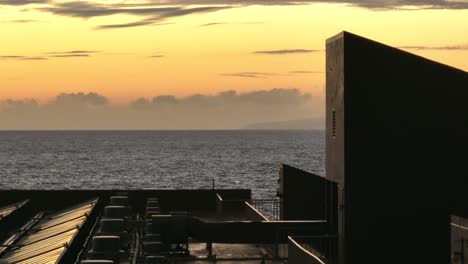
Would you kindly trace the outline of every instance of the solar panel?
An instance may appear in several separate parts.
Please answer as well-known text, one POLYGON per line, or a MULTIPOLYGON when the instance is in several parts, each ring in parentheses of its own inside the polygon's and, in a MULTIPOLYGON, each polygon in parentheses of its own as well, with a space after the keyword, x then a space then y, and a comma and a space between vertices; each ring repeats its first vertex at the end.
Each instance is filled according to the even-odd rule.
POLYGON ((2 207, 0 207, 0 219, 7 217, 9 215, 26 204, 28 201, 29 200, 24 200, 24 201, 2 207))
MULTIPOLYGON (((12 262, 10 263, 23 264, 56 264, 59 259, 64 251, 65 251, 66 247, 61 247, 56 249, 40 255, 27 259, 17 262, 12 262)), ((11 262, 6 262, 9 263, 11 262)))
POLYGON ((92 211, 97 200, 93 200, 76 206, 71 207, 56 213, 48 214, 43 217, 20 237, 0 259, 0 264, 11 264, 15 263, 30 264, 35 264, 58 263, 61 257, 66 250, 67 246, 71 244, 74 238, 79 231, 80 227, 86 222, 88 216, 92 211))

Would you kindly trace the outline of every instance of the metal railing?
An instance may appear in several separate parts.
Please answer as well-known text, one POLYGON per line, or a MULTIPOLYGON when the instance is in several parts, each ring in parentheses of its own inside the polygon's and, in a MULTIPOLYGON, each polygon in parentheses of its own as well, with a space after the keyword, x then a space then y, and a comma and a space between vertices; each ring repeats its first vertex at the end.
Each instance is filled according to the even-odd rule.
POLYGON ((334 235, 322 235, 320 236, 292 236, 293 240, 303 249, 307 251, 311 254, 317 257, 325 263, 330 264, 337 264, 337 237, 334 235))
POLYGON ((281 204, 279 199, 255 199, 251 200, 250 204, 262 214, 267 217, 270 221, 280 220, 280 208, 281 204))
POLYGON ((317 264, 324 264, 327 263, 317 256, 312 252, 305 248, 293 238, 292 237, 288 237, 288 263, 293 264, 300 264, 304 263, 317 264))

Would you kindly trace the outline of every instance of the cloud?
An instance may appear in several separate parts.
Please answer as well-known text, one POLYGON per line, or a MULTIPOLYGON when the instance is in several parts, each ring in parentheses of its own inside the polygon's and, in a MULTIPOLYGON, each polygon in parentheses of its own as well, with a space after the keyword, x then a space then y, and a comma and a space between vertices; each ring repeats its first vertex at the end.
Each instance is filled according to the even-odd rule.
MULTIPOLYGON (((169 104, 174 105, 179 103, 179 101, 175 96, 169 95, 166 95, 162 96, 158 96, 153 98, 152 103, 154 104, 165 105, 169 104)), ((199 97, 199 95, 198 95, 194 97, 199 97)), ((191 97, 187 97, 189 98, 191 97)), ((189 100, 191 99, 187 99, 189 100)), ((193 96, 192 97, 193 99, 193 96)))
MULTIPOLYGON (((157 23, 171 18, 200 13, 208 13, 226 9, 244 7, 252 5, 275 5, 279 6, 286 5, 306 5, 316 3, 342 3, 354 6, 375 10, 410 10, 433 9, 468 9, 468 1, 462 0, 360 0, 221 0, 217 1, 207 0, 149 0, 141 2, 125 3, 112 3, 101 1, 96 2, 86 1, 76 1, 58 2, 47 0, 0 0, 0 5, 13 5, 18 6, 32 4, 46 4, 45 6, 37 7, 33 9, 58 15, 81 18, 88 18, 121 14, 128 14, 143 17, 143 19, 132 22, 117 24, 107 24, 95 26, 95 29, 116 29, 142 26, 161 25, 166 25, 169 23, 157 23)), ((279 54, 300 53, 300 50, 288 52, 288 50, 278 50, 277 53, 269 53, 257 52, 261 54, 279 54)), ((231 24, 227 22, 213 22, 200 25, 202 27, 231 24)), ((234 24, 260 24, 263 22, 246 22, 234 24)), ((27 20, 17 20, 16 22, 20 23, 33 22, 27 20)))
POLYGON ((37 61, 44 60, 48 60, 48 58, 44 57, 36 57, 33 56, 29 57, 23 57, 22 60, 32 60, 37 61))
POLYGON ((448 51, 453 50, 468 50, 468 44, 466 44, 464 45, 443 46, 401 46, 397 48, 405 49, 424 50, 444 50, 448 51))
POLYGON ((209 95, 197 94, 181 98, 177 98, 171 95, 160 96, 154 97, 151 101, 151 106, 158 107, 158 106, 169 105, 180 107, 189 105, 198 107, 212 105, 246 104, 269 105, 288 105, 292 104, 301 105, 305 103, 310 97, 310 95, 302 93, 297 89, 276 88, 278 89, 253 91, 246 93, 238 93, 234 90, 230 90, 219 93, 215 95, 209 95))
POLYGON ((184 8, 180 8, 172 10, 167 12, 163 12, 155 18, 160 19, 165 19, 175 17, 183 16, 191 14, 200 13, 212 12, 221 10, 229 8, 233 8, 229 6, 202 6, 204 7, 184 8))
POLYGON ((0 60, 20 60, 33 61, 48 60, 48 58, 39 56, 30 56, 12 55, 0 55, 0 60))
POLYGON ((2 23, 27 23, 38 22, 42 22, 38 20, 21 19, 16 19, 18 20, 4 20, 0 21, 2 23))
POLYGON ((126 105, 112 105, 105 96, 95 93, 63 93, 46 103, 39 104, 34 100, 0 100, 0 129, 115 129, 238 129, 252 123, 292 120, 314 117, 323 113, 323 98, 319 99, 293 88, 276 88, 278 89, 262 90, 240 93, 233 90, 229 90, 215 94, 195 94, 184 97, 176 97, 172 95, 162 95, 151 98, 139 98, 126 105))
POLYGON ((222 22, 211 22, 213 23, 208 23, 200 25, 200 27, 212 26, 219 25, 223 25, 228 24, 230 23, 222 22))
POLYGON ((55 99, 49 102, 44 106, 47 108, 59 108, 60 110, 73 109, 93 108, 98 107, 106 106, 108 103, 108 99, 103 96, 93 92, 87 93, 80 92, 78 93, 62 93, 56 96, 55 99))
POLYGON ((298 89, 271 89, 273 90, 261 91, 256 91, 248 93, 238 95, 232 91, 231 92, 230 97, 237 97, 240 101, 260 103, 270 105, 287 105, 294 104, 301 105, 305 103, 310 99, 310 94, 305 94, 301 93, 298 89))
POLYGON ((50 2, 50 0, 0 0, 0 5, 13 5, 18 6, 32 4, 46 4, 50 2))
POLYGON ((145 19, 127 23, 98 25, 94 29, 113 29, 135 27, 139 26, 160 25, 167 25, 173 23, 157 23, 170 18, 184 16, 191 14, 213 12, 232 7, 228 6, 203 6, 195 7, 173 6, 161 6, 150 3, 142 4, 109 4, 95 3, 83 1, 72 1, 68 2, 56 3, 48 7, 37 8, 37 10, 48 12, 58 15, 83 18, 89 18, 103 16, 107 16, 119 14, 127 14, 145 17, 145 19))
POLYGON ((102 51, 88 50, 73 50, 71 51, 67 51, 51 52, 47 52, 48 57, 57 58, 71 58, 75 57, 79 58, 86 57, 90 57, 93 55, 91 54, 99 53, 102 51))
POLYGON ((88 54, 59 54, 55 55, 51 55, 48 57, 62 58, 79 57, 90 57, 90 55, 88 54))
POLYGON ((144 20, 142 21, 134 22, 122 24, 116 24, 100 25, 95 28, 98 29, 109 29, 120 28, 124 28, 140 26, 150 25, 154 23, 154 22, 146 20, 144 20))
POLYGON ((273 73, 261 72, 238 72, 236 73, 227 73, 221 74, 219 75, 226 76, 236 77, 255 78, 267 78, 268 76, 277 75, 273 73))
POLYGON ((73 50, 71 51, 55 52, 51 52, 43 53, 47 56, 33 56, 11 55, 0 55, 0 60, 47 60, 50 58, 63 58, 84 57, 90 57, 92 54, 99 53, 102 51, 84 50, 73 50))
POLYGON ((86 54, 99 53, 103 51, 87 50, 73 50, 71 51, 66 51, 52 52, 48 52, 45 54, 57 54, 61 55, 66 54, 86 54))
POLYGON ((85 1, 58 2, 53 2, 49 0, 0 0, 0 5, 15 5, 17 6, 31 4, 52 4, 52 7, 48 7, 43 11, 49 11, 57 14, 80 17, 89 17, 107 15, 111 15, 119 13, 127 13, 139 15, 144 15, 149 13, 160 12, 160 7, 166 8, 170 6, 197 5, 207 6, 222 5, 233 7, 239 7, 253 5, 260 5, 264 6, 271 5, 281 6, 290 5, 304 5, 316 3, 340 3, 375 10, 410 10, 433 9, 468 9, 468 1, 464 0, 220 0, 216 1, 208 0, 149 0, 141 2, 127 3, 114 3, 110 4, 103 1, 97 3, 93 3, 85 1))
POLYGON ((124 28, 133 27, 150 25, 154 26, 169 25, 174 23, 156 23, 152 20, 143 20, 141 21, 133 22, 129 23, 117 24, 100 25, 96 27, 94 28, 96 29, 111 29, 124 28))
POLYGON ((104 4, 94 3, 83 1, 72 1, 68 2, 56 3, 49 7, 38 8, 38 10, 52 13, 58 15, 84 18, 88 18, 100 16, 105 16, 117 14, 125 14, 140 15, 155 15, 155 14, 173 11, 179 9, 178 7, 155 7, 133 8, 121 8, 115 5, 109 4, 104 4))
POLYGON ((88 18, 102 16, 106 16, 118 14, 127 14, 150 17, 149 19, 138 22, 143 24, 143 21, 158 21, 169 18, 182 16, 197 13, 213 12, 230 7, 226 6, 203 6, 199 7, 163 6, 149 4, 135 7, 133 6, 129 7, 125 5, 117 4, 103 4, 80 1, 71 1, 73 2, 56 3, 49 7, 38 8, 38 10, 52 13, 58 15, 84 18, 88 18))
POLYGON ((289 71, 290 74, 322 74, 325 72, 321 71, 313 71, 301 70, 298 70, 294 71, 289 71))
POLYGON ((37 110, 39 105, 38 104, 36 100, 32 99, 26 100, 21 100, 8 99, 4 100, 0 100, 0 112, 12 113, 36 111, 37 110))
MULTIPOLYGON (((468 9, 468 1, 462 0, 385 0, 220 0, 215 3, 222 5, 222 4, 235 6, 262 5, 303 5, 317 3, 340 3, 376 10, 385 10, 389 9, 406 10, 431 9, 468 9)), ((153 0, 152 3, 157 4, 171 4, 204 5, 214 3, 210 0, 153 0)))
POLYGON ((264 22, 240 22, 236 23, 220 22, 211 22, 213 23, 208 23, 200 25, 199 27, 203 27, 214 26, 220 25, 237 24, 241 24, 245 25, 250 24, 264 24, 264 22))
POLYGON ((279 50, 270 50, 254 51, 253 54, 257 54, 276 55, 297 54, 310 53, 319 51, 320 50, 304 49, 281 49, 279 50))
POLYGON ((286 73, 282 73, 262 72, 246 72, 226 73, 220 74, 218 75, 225 76, 235 77, 250 78, 262 78, 264 79, 273 76, 292 76, 300 74, 322 74, 325 72, 319 71, 301 71, 297 70, 295 71, 290 71, 286 73))
POLYGON ((1 54, 0 59, 20 59, 24 58, 24 56, 12 55, 2 55, 1 54))
POLYGON ((139 98, 130 103, 130 108, 137 110, 142 110, 149 109, 151 106, 151 102, 145 98, 139 98))

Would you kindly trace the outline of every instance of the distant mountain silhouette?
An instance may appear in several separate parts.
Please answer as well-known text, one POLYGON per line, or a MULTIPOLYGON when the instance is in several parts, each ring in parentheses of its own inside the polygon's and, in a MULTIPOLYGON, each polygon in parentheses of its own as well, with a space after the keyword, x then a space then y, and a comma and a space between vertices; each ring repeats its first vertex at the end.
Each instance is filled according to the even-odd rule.
POLYGON ((314 118, 312 119, 303 119, 297 120, 279 121, 273 122, 257 123, 251 124, 244 127, 243 129, 262 130, 304 130, 325 129, 325 122, 324 118, 314 118))

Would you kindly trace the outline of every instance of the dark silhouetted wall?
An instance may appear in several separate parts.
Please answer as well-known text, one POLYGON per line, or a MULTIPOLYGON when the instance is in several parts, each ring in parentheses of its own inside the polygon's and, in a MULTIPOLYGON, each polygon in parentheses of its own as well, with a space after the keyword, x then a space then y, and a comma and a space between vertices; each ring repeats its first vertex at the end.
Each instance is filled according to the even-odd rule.
POLYGON ((280 171, 280 185, 281 215, 281 220, 326 220, 330 226, 330 233, 334 233, 336 222, 336 184, 323 177, 283 164, 280 171))
POLYGON ((450 263, 450 213, 468 216, 468 206, 465 201, 468 185, 468 173, 466 167, 468 151, 468 73, 349 33, 345 32, 327 40, 326 51, 326 98, 326 139, 327 157, 326 164, 327 178, 339 183, 339 213, 340 263, 450 263))

